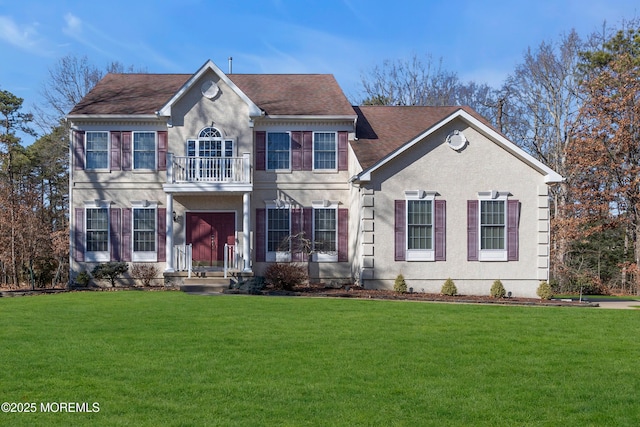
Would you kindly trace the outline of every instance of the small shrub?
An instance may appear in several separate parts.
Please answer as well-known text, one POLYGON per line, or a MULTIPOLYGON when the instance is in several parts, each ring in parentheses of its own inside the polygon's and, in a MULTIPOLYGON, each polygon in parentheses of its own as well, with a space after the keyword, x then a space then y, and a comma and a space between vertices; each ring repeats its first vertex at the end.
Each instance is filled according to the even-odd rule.
POLYGON ((495 298, 504 298, 506 294, 505 288, 500 280, 495 280, 497 281, 494 281, 490 291, 490 295, 495 298))
POLYGON ((279 290, 292 290, 296 285, 300 285, 308 280, 308 275, 305 268, 297 264, 283 263, 275 263, 268 266, 265 272, 264 277, 266 285, 279 290))
POLYGON ((133 263, 131 274, 133 278, 138 280, 142 282, 143 286, 147 287, 150 286, 152 280, 156 278, 158 274, 158 268, 153 264, 133 263))
POLYGON ((448 278, 444 283, 441 290, 441 294, 451 296, 456 296, 458 292, 454 282, 451 278, 448 278))
POLYGON ((75 283, 80 286, 82 287, 86 287, 89 285, 91 278, 90 274, 86 271, 84 270, 77 274, 77 275, 75 279, 75 283))
POLYGON ((553 296, 553 292, 550 284, 545 281, 542 281, 539 286, 536 292, 538 296, 542 299, 546 300, 550 300, 553 296))
POLYGON ((394 285, 394 291, 400 293, 406 293, 407 291, 407 287, 406 282, 403 275, 399 273, 395 280, 394 285))
POLYGON ((120 276, 128 271, 128 264, 125 262, 110 262, 97 265, 92 271, 92 275, 97 279, 105 279, 110 281, 111 287, 115 287, 115 282, 120 276))

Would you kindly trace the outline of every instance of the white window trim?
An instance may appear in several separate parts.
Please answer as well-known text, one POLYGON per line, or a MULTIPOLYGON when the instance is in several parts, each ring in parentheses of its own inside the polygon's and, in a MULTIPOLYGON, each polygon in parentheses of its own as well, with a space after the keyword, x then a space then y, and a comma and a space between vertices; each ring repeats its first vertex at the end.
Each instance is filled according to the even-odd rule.
POLYGON ((291 235, 292 217, 292 210, 291 205, 289 202, 281 200, 276 200, 272 201, 266 202, 265 229, 265 262, 291 262, 292 257, 290 245, 288 251, 268 251, 269 231, 269 211, 273 209, 288 209, 289 215, 289 235, 291 235))
POLYGON ((312 131, 312 167, 313 171, 324 172, 338 172, 338 133, 334 131, 312 131), (316 133, 330 133, 334 134, 335 147, 334 154, 334 160, 335 168, 316 168, 315 160, 316 144, 316 133))
POLYGON ((84 203, 84 222, 83 226, 84 240, 84 256, 85 262, 109 262, 111 258, 110 250, 111 246, 110 237, 111 233, 110 226, 110 201, 97 199, 93 201, 88 201, 84 203), (107 251, 87 251, 87 209, 107 209, 107 251))
POLYGON ((335 221, 336 251, 332 252, 317 252, 313 251, 311 258, 312 262, 338 262, 338 243, 339 239, 338 232, 338 210, 339 202, 326 200, 322 200, 320 201, 312 201, 312 206, 313 210, 312 215, 312 241, 314 249, 315 247, 315 217, 316 209, 331 209, 335 210, 335 221))
POLYGON ((405 193, 405 216, 404 220, 405 234, 405 241, 406 261, 435 261, 435 197, 437 192, 433 191, 417 190, 407 190, 405 193), (408 242, 409 237, 408 226, 408 200, 418 200, 431 201, 431 212, 432 224, 431 233, 432 249, 408 249, 408 242))
POLYGON ((144 171, 142 172, 154 171, 158 169, 158 136, 156 131, 133 131, 131 138, 131 169, 134 171, 144 171), (154 133, 154 163, 153 168, 135 168, 135 154, 136 153, 135 146, 135 135, 142 133, 154 133))
POLYGON ((132 262, 157 262, 158 240, 158 228, 157 209, 158 203, 145 200, 141 201, 132 201, 131 204, 132 209, 131 216, 131 246, 132 262), (155 213, 154 215, 155 223, 155 233, 156 251, 134 251, 134 244, 135 235, 134 224, 134 209, 153 209, 155 213))
POLYGON ((507 226, 508 217, 507 216, 507 201, 510 193, 507 191, 497 191, 482 192, 478 192, 478 244, 478 260, 491 262, 496 261, 508 261, 507 241, 508 237, 507 226), (481 249, 482 241, 482 227, 481 223, 482 211, 482 201, 504 201, 504 216, 505 220, 504 241, 504 249, 481 249))
POLYGON ((292 172, 292 138, 291 131, 267 131, 265 138, 265 170, 275 172, 292 172), (269 134, 273 133, 281 133, 288 134, 289 138, 288 156, 289 156, 288 162, 289 166, 288 168, 269 168, 269 134))
POLYGON ((111 131, 95 130, 85 131, 84 151, 85 160, 84 171, 95 172, 109 171, 111 167, 110 163, 111 163, 111 131), (107 146, 106 150, 107 154, 107 163, 106 167, 102 168, 89 168, 87 159, 88 145, 88 133, 107 133, 107 146))

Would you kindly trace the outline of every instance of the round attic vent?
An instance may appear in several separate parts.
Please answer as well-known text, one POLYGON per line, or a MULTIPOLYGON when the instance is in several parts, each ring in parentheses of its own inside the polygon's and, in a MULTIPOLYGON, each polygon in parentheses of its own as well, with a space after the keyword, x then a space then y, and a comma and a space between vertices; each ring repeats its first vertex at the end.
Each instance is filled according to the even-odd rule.
POLYGON ((216 83, 211 80, 208 80, 203 83, 201 87, 201 94, 209 99, 213 99, 216 95, 217 96, 220 90, 216 83))
POLYGON ((463 133, 460 131, 456 130, 447 136, 446 141, 449 147, 457 151, 465 147, 467 140, 463 133))

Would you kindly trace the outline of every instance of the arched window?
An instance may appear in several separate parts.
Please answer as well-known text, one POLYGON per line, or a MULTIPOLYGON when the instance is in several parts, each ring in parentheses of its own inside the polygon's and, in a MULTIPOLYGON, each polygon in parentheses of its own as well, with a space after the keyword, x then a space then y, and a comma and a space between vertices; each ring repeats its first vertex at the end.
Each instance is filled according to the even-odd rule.
POLYGON ((200 139, 221 138, 222 136, 219 130, 213 127, 207 127, 203 129, 202 129, 200 133, 198 138, 200 139))

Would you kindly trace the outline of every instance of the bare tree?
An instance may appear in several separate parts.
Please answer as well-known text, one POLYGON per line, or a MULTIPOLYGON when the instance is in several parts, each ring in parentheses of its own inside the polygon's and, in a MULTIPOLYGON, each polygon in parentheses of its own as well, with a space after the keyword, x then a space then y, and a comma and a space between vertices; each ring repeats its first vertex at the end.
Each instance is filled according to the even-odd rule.
POLYGON ((442 106, 465 105, 470 106, 491 121, 495 122, 496 114, 496 104, 494 90, 488 85, 474 82, 462 83, 456 73, 444 69, 442 59, 436 61, 429 55, 422 59, 415 55, 408 60, 400 59, 395 61, 387 60, 360 77, 366 98, 361 102, 366 105, 442 106))
POLYGON ((542 42, 535 50, 528 49, 524 56, 524 60, 507 80, 502 89, 504 103, 501 109, 502 130, 511 140, 515 141, 535 157, 566 178, 565 182, 551 188, 552 212, 554 230, 552 274, 557 278, 561 275, 559 270, 564 264, 569 236, 564 235, 561 231, 567 228, 562 225, 566 218, 565 208, 568 202, 568 191, 571 181, 567 160, 569 145, 575 134, 576 119, 581 101, 578 89, 581 77, 579 70, 579 55, 585 44, 574 30, 555 43, 542 42))
POLYGON ((43 102, 35 106, 36 118, 36 123, 46 133, 60 124, 60 120, 108 73, 123 73, 144 72, 144 69, 137 69, 131 65, 127 67, 117 61, 110 62, 102 69, 92 64, 86 56, 79 57, 72 55, 68 55, 59 59, 53 67, 49 69, 48 78, 44 83, 40 92, 43 102))

